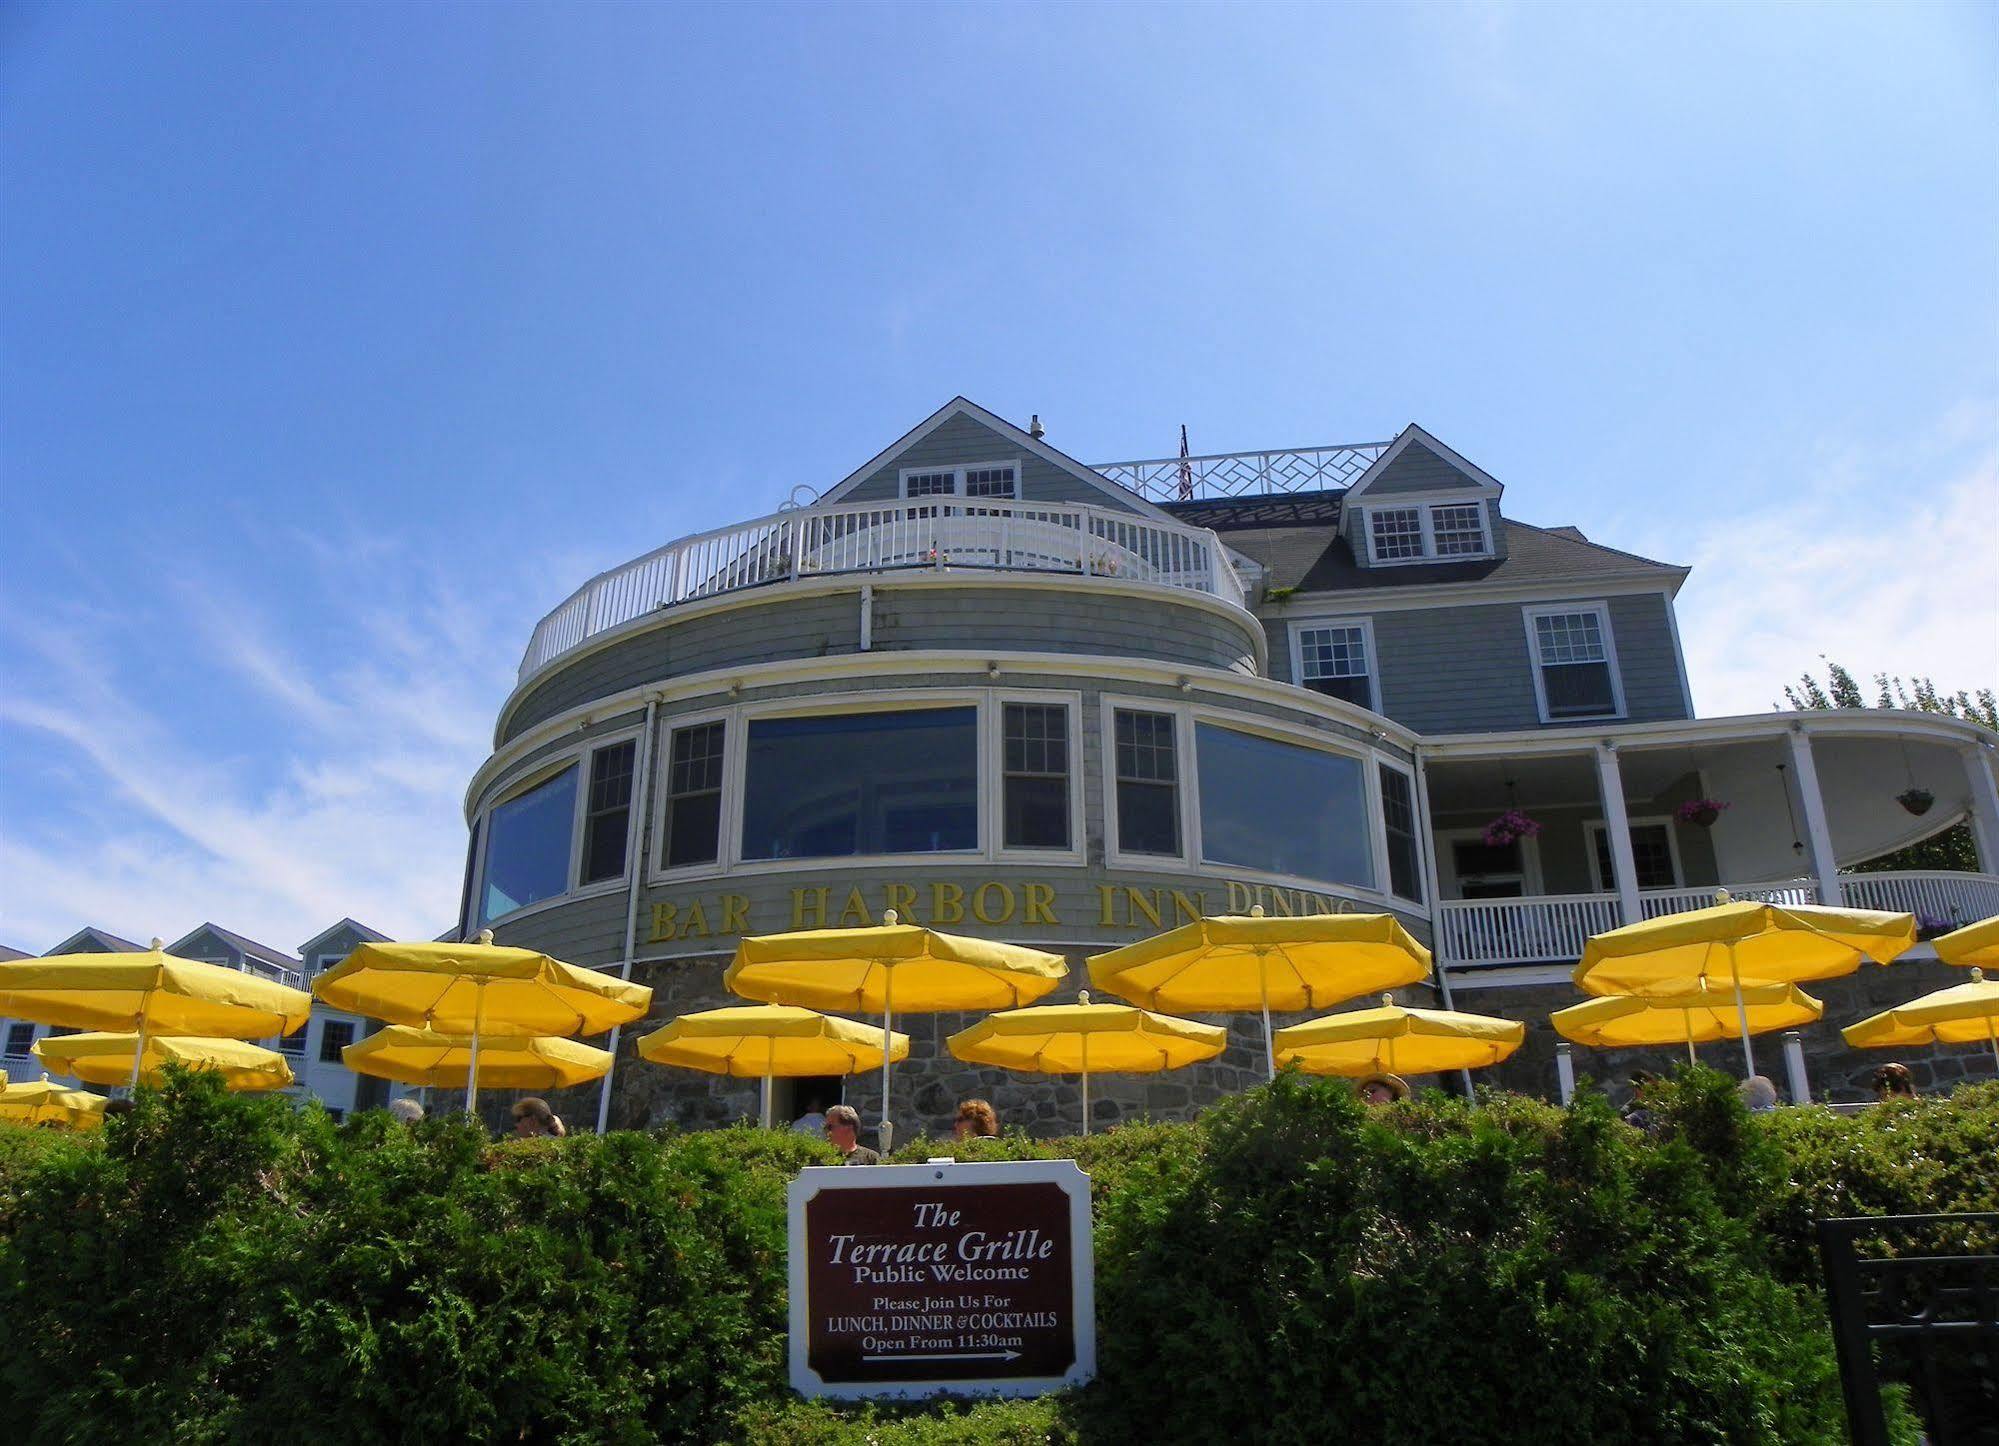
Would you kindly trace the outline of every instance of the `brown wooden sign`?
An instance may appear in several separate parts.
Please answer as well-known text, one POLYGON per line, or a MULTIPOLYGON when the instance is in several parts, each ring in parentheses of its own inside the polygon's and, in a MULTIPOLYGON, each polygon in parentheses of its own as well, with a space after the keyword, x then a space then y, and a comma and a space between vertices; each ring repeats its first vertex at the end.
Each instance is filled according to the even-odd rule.
POLYGON ((1094 1310, 1088 1179, 1072 1160, 965 1164, 945 1160, 917 1166, 807 1168, 790 1186, 791 1377, 794 1387, 807 1395, 906 1396, 935 1393, 1033 1394, 1081 1383, 1094 1374, 1094 1310))

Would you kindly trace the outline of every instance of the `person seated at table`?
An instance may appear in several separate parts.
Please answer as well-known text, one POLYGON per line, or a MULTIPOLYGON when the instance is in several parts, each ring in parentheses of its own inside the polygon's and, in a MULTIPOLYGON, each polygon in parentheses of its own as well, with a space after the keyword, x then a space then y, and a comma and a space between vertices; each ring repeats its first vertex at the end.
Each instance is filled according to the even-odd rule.
POLYGON ((1906 1066, 1898 1062, 1892 1062, 1878 1067, 1874 1073, 1874 1084, 1878 1100, 1884 1103, 1893 1100, 1915 1100, 1916 1092, 1911 1074, 1906 1066))
POLYGON ((1410 1092, 1408 1084, 1397 1075, 1376 1073, 1365 1077, 1357 1082, 1356 1091, 1363 1102, 1371 1106, 1385 1105, 1408 1099, 1410 1092))
POLYGON ((512 1111, 516 1136, 522 1138, 530 1138, 546 1136, 566 1137, 566 1128, 544 1099, 537 1097, 526 1097, 516 1102, 512 1111))
POLYGON ((996 1111, 988 1101, 978 1098, 964 1100, 958 1107, 953 1126, 954 1138, 960 1140, 970 1137, 979 1138, 997 1137, 1000 1132, 996 1111))
POLYGON ((843 1156, 842 1165, 871 1165, 880 1163, 880 1155, 875 1151, 859 1144, 860 1121, 857 1111, 851 1106, 840 1104, 826 1110, 825 1134, 843 1156))

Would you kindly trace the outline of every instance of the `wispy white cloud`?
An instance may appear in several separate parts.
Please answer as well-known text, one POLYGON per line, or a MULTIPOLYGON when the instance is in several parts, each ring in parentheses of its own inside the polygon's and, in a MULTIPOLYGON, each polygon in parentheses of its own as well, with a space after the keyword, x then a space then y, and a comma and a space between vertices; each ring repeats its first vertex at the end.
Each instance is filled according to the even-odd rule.
POLYGON ((1695 570, 1679 601, 1679 620, 1698 713, 1722 715, 1765 710, 1781 699, 1781 686, 1809 669, 1823 677, 1825 659, 1841 662, 1865 683, 1876 673, 1931 677, 1946 691, 1999 686, 1999 448, 1994 447, 1992 403, 1951 408, 1928 433, 1897 449, 1832 448, 1807 474, 1796 477, 1786 500, 1713 518, 1695 533, 1690 553, 1685 541, 1656 540, 1657 554, 1686 558, 1695 570))
MULTIPOLYGON (((464 785, 487 751, 493 714, 508 685, 530 619, 511 606, 474 606, 448 571, 377 546, 304 550, 281 609, 244 586, 169 591, 143 632, 146 647, 179 638, 174 666, 212 701, 212 710, 162 706, 144 680, 163 660, 140 649, 130 619, 99 605, 0 616, 0 633, 13 660, 0 714, 13 781, 0 839, 0 941, 42 949, 88 922, 135 937, 174 937, 206 918, 287 949, 346 914, 401 937, 430 937, 455 919, 465 839, 460 803, 464 785)), ((232 575, 220 566, 199 570, 211 580, 232 575)))

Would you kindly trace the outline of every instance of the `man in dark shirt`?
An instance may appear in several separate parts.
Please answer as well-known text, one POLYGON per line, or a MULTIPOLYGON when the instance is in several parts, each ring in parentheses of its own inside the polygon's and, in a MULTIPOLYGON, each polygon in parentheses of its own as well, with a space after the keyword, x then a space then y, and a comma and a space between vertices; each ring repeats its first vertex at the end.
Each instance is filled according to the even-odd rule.
POLYGON ((825 1133, 844 1157, 842 1163, 848 1165, 871 1165, 880 1163, 878 1152, 859 1145, 859 1116, 851 1106, 836 1105, 826 1110, 825 1133))

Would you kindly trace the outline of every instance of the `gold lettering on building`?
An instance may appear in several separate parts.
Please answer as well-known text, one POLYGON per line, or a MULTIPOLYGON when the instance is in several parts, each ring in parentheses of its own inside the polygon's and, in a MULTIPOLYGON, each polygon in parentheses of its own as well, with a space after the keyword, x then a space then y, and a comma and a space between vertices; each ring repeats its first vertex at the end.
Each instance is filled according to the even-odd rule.
POLYGON ((851 889, 847 902, 839 917, 838 927, 871 927, 875 920, 869 911, 861 889, 857 886, 851 889))
POLYGON ((1016 899, 1012 886, 997 882, 987 882, 978 886, 973 895, 973 913, 980 922, 990 924, 1001 924, 1012 920, 1016 907, 1016 899), (999 902, 995 904, 989 901, 996 896, 999 902))
POLYGON ((1057 925, 1059 921, 1054 910, 1055 892, 1052 886, 1030 882, 1022 885, 1023 903, 1022 924, 1040 924, 1057 925))
POLYGON ((965 917, 964 906, 964 889, 959 885, 938 880, 931 885, 931 924, 939 926, 963 922, 965 917))
POLYGON ((827 926, 827 910, 829 887, 822 886, 814 888, 795 888, 792 892, 793 903, 791 929, 796 930, 810 927, 823 928, 827 926))

